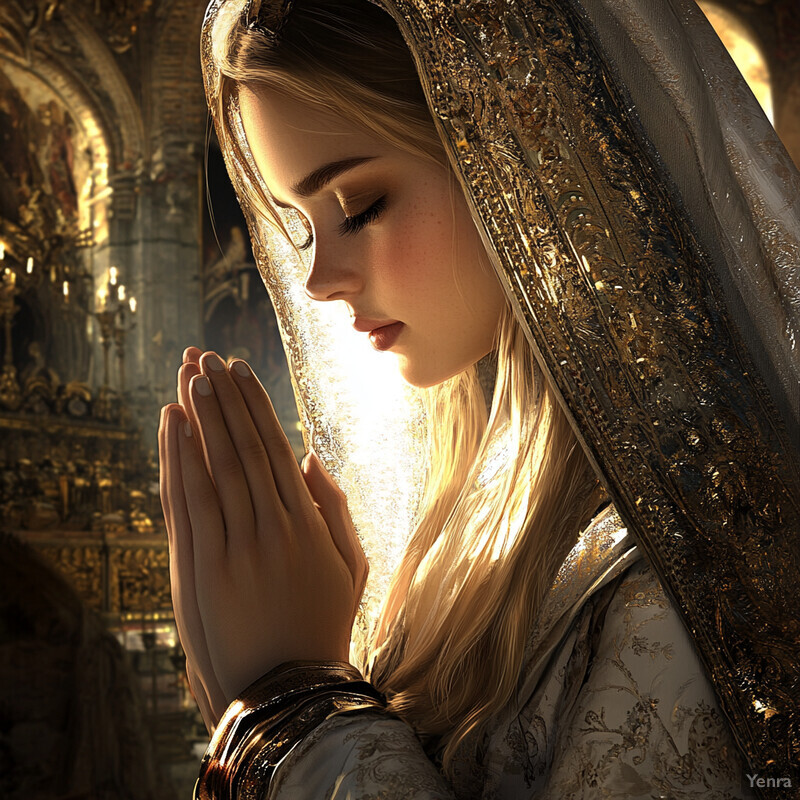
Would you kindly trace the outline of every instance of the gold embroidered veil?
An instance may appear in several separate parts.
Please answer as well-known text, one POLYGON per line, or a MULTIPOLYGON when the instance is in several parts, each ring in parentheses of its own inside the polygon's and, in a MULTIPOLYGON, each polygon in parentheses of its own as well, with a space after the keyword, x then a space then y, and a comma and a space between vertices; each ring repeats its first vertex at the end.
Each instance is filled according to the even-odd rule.
MULTIPOLYGON (((395 18, 414 58, 429 107, 499 277, 616 508, 680 610, 751 768, 763 777, 800 779, 800 616, 796 595, 800 565, 800 176, 705 18, 691 0, 372 0, 395 18)), ((256 257, 275 306, 307 443, 313 445, 343 489, 372 566, 365 607, 376 609, 413 523, 426 448, 419 395, 349 325, 346 309, 312 302, 302 290, 308 265, 244 204, 256 257)), ((213 110, 219 84, 214 49, 246 6, 244 0, 212 0, 207 12, 201 45, 206 91, 213 110)), ((233 148, 220 142, 240 199, 244 174, 233 148)), ((226 111, 244 157, 250 159, 234 100, 226 111)), ((282 218, 304 239, 299 222, 286 211, 282 218)), ((285 1, 265 0, 279 18, 285 1)))

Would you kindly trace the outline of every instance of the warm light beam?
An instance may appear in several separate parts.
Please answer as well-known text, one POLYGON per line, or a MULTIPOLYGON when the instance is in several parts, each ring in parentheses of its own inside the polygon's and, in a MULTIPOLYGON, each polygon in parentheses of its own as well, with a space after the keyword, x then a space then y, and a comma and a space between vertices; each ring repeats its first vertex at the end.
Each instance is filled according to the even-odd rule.
POLYGON ((767 116, 771 123, 774 124, 771 84, 768 67, 753 35, 734 13, 709 2, 700 2, 699 6, 708 19, 767 116))

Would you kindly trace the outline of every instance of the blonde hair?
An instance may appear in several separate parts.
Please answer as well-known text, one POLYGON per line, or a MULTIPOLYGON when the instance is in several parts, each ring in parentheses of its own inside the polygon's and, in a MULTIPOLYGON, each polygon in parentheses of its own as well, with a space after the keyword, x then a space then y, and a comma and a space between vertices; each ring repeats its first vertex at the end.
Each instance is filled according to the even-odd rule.
MULTIPOLYGON (((544 381, 524 332, 508 303, 503 311, 496 337, 497 376, 489 413, 475 366, 424 392, 430 440, 431 456, 418 522, 392 582, 364 667, 370 679, 388 696, 390 707, 438 748, 443 748, 442 765, 448 775, 456 749, 510 701, 517 687, 527 638, 555 574, 599 503, 598 482, 549 384, 544 381), (486 478, 491 447, 501 440, 507 444, 507 461, 486 478)), ((429 112, 409 52, 391 16, 366 1, 300 0, 277 48, 236 20, 216 39, 215 60, 220 73, 217 114, 221 134, 234 149, 237 140, 228 127, 227 102, 240 86, 264 87, 341 114, 389 142, 452 172, 429 112)), ((249 202, 291 240, 278 213, 251 172, 249 202)))

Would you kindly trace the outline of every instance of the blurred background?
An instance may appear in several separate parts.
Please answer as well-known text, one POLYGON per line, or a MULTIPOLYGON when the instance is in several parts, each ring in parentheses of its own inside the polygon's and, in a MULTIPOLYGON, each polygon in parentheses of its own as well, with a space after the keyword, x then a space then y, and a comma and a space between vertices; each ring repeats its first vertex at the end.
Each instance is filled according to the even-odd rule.
MULTIPOLYGON (((159 500, 156 432, 160 407, 176 400, 175 381, 184 348, 192 345, 248 360, 266 387, 299 459, 303 452, 293 395, 275 318, 251 255, 247 233, 207 117, 198 60, 204 0, 1 0, 0 5, 0 796, 9 799, 173 800, 190 797, 208 736, 188 687, 170 600, 167 541, 159 500)), ((795 0, 721 0, 701 4, 794 158, 800 164, 800 8, 795 0)))

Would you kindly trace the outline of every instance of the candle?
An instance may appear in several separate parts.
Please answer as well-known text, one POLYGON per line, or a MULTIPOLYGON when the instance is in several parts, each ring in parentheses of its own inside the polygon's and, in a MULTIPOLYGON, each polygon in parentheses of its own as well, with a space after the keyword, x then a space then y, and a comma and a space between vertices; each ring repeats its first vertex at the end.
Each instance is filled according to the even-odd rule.
POLYGON ((4 242, 0 242, 0 260, 4 260, 5 256, 5 244, 4 242))
POLYGON ((136 312, 137 302, 135 297, 131 296, 129 299, 129 305, 131 313, 135 313, 136 312))
POLYGON ((68 300, 69 296, 69 286, 68 281, 64 280, 63 283, 63 294, 65 299, 68 300))
POLYGON ((111 266, 109 270, 109 281, 112 286, 116 285, 117 281, 117 277, 118 271, 116 266, 111 266))
POLYGON ((26 266, 26 270, 28 274, 31 274, 33 270, 33 266, 34 262, 33 257, 28 257, 26 266))
POLYGON ((120 284, 117 289, 117 296, 119 301, 124 303, 125 299, 125 285, 120 284))
POLYGON ((102 287, 98 290, 97 295, 99 302, 101 311, 105 310, 107 297, 107 291, 106 287, 102 287))

